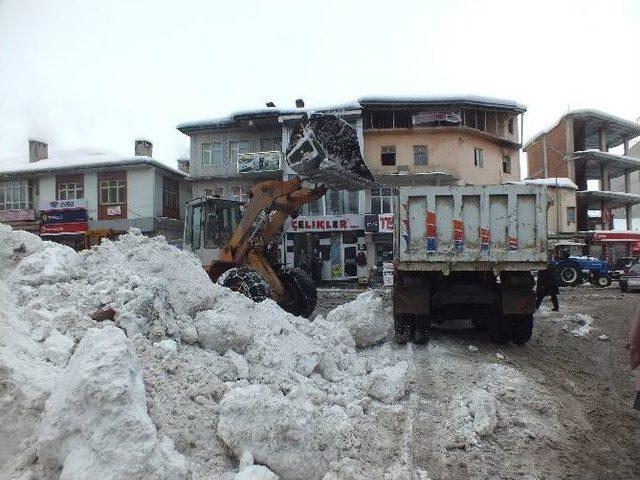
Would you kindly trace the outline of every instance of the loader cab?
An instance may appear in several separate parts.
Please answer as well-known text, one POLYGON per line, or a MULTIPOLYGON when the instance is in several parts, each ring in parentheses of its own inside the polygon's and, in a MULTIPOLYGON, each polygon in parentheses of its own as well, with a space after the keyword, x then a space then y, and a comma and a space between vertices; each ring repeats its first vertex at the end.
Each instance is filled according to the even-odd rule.
POLYGON ((220 258, 221 248, 228 244, 232 234, 242 218, 242 202, 214 197, 201 197, 188 202, 186 206, 185 227, 183 239, 184 249, 193 252, 200 260, 203 266, 208 267, 220 258))

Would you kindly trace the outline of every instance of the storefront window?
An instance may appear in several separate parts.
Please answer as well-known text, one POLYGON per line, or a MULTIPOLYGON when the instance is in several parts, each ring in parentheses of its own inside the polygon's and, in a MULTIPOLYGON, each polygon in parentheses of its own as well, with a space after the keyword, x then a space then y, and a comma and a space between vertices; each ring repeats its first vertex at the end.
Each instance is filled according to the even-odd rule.
POLYGON ((326 208, 326 214, 329 215, 355 214, 359 213, 359 191, 333 190, 329 190, 325 196, 326 208))
POLYGON ((300 214, 304 216, 319 216, 324 214, 324 209, 323 200, 322 198, 315 201, 306 204, 302 206, 300 210, 300 214))

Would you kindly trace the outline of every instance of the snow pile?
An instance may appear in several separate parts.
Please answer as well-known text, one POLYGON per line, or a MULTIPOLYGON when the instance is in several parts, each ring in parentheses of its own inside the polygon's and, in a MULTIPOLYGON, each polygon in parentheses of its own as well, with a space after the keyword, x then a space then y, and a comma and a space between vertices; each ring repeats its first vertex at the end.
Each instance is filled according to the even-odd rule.
POLYGON ((342 325, 348 329, 358 347, 364 347, 376 344, 382 341, 386 338, 390 323, 388 316, 386 315, 382 306, 382 299, 375 291, 371 290, 361 294, 353 301, 339 306, 328 314, 326 319, 330 322, 334 322, 342 325))
POLYGON ((355 345, 368 345, 384 340, 389 325, 379 297, 363 293, 347 308, 312 322, 286 313, 271 299, 257 305, 241 295, 211 283, 195 257, 168 245, 162 237, 148 238, 135 231, 82 253, 0 225, 0 380, 5 388, 0 399, 0 459, 6 478, 147 478, 170 479, 195 478, 317 478, 347 468, 346 459, 357 459, 347 470, 368 472, 369 477, 385 470, 387 457, 396 451, 390 428, 379 424, 378 418, 398 409, 407 388, 407 361, 370 366, 368 357, 359 355, 355 345), (348 318, 349 311, 359 317, 365 327, 348 318), (382 448, 387 456, 375 454, 382 448))
POLYGON ((185 457, 176 452, 170 439, 159 439, 155 427, 146 411, 146 395, 140 371, 123 332, 116 328, 108 326, 102 329, 90 329, 84 337, 66 370, 60 377, 47 402, 39 433, 38 448, 39 463, 49 477, 60 471, 60 478, 81 479, 159 478, 174 479, 184 478, 187 470, 185 457))
POLYGON ((565 323, 562 329, 575 337, 584 337, 590 334, 593 329, 592 324, 594 319, 590 315, 579 313, 565 315, 561 320, 565 323))

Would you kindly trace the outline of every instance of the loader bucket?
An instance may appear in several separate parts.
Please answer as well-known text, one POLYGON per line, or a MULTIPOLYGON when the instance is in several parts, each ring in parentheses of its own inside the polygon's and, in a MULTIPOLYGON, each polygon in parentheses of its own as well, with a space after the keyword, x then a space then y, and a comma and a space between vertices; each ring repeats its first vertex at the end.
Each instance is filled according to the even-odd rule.
POLYGON ((286 154, 287 163, 302 179, 315 183, 320 183, 330 188, 350 190, 357 190, 365 188, 375 183, 375 179, 363 160, 355 128, 344 120, 332 114, 313 113, 304 118, 293 130, 286 154))

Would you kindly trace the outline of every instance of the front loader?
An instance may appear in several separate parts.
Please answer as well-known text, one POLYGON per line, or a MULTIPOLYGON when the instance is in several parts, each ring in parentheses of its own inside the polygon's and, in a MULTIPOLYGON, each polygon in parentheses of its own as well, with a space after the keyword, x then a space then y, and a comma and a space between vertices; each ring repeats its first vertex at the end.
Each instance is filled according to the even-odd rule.
POLYGON ((257 302, 272 298, 284 309, 296 315, 309 317, 315 308, 317 299, 316 285, 308 273, 300 269, 284 267, 275 257, 274 238, 282 229, 287 219, 296 217, 301 207, 320 198, 326 193, 327 187, 351 190, 361 189, 373 183, 373 176, 363 161, 355 129, 337 116, 328 114, 313 114, 305 117, 293 131, 285 159, 298 176, 288 180, 267 180, 254 185, 242 212, 242 202, 212 197, 197 198, 187 204, 184 240, 185 249, 190 250, 198 256, 213 281, 242 293, 257 302))

